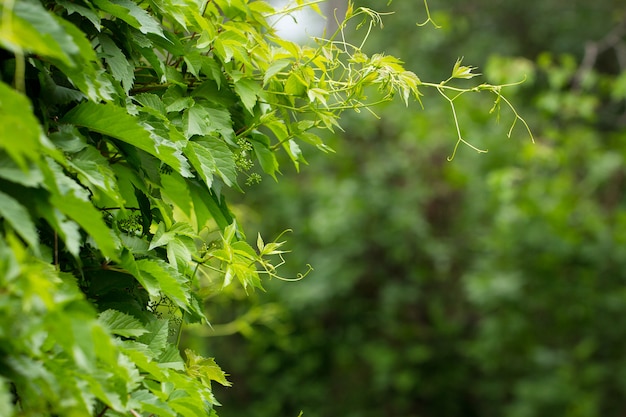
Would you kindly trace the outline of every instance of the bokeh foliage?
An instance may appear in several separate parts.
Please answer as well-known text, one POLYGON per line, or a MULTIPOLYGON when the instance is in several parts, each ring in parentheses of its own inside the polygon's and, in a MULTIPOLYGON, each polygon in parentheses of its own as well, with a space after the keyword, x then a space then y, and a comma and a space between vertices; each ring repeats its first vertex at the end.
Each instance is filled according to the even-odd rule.
MULTIPOLYGON (((511 114, 502 110, 499 125, 486 116, 493 102, 485 97, 464 97, 456 103, 465 139, 490 152, 479 155, 463 145, 452 162, 446 160, 453 150, 455 134, 447 105, 408 110, 390 104, 375 123, 359 115, 343 121, 344 133, 327 141, 338 153, 320 160, 312 149, 305 154, 311 164, 296 175, 285 173, 277 187, 266 185, 248 192, 249 201, 256 201, 244 218, 268 234, 288 224, 293 230, 291 268, 311 263, 316 270, 297 284, 274 283, 249 306, 249 322, 239 322, 227 330, 232 336, 203 339, 208 349, 231 357, 223 363, 236 386, 224 393, 225 415, 294 415, 302 408, 307 416, 355 416, 440 417, 621 416, 626 411, 622 401, 626 393, 626 358, 624 354, 626 299, 626 202, 624 194, 626 166, 626 56, 625 5, 614 1, 483 1, 430 4, 438 30, 428 25, 409 37, 406 33, 425 17, 411 2, 392 2, 389 8, 397 13, 385 17, 385 30, 373 33, 368 47, 404 57, 408 68, 419 72, 422 77, 448 71, 461 54, 492 82, 507 83, 527 78, 511 96, 532 127, 537 141, 533 145, 518 126, 509 141, 505 137, 511 114)), ((216 323, 231 318, 222 300, 207 306, 216 323)))

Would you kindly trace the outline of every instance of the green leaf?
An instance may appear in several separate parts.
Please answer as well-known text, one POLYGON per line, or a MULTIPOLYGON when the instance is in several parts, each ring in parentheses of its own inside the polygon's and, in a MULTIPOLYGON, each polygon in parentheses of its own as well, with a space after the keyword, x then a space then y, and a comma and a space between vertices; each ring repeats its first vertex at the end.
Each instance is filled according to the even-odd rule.
POLYGON ((207 110, 204 106, 194 104, 184 111, 183 118, 183 125, 185 134, 188 139, 195 135, 207 135, 215 130, 209 129, 209 114, 207 110))
POLYGON ((169 328, 169 319, 154 319, 146 325, 147 333, 140 336, 137 341, 145 344, 152 354, 153 358, 158 358, 166 348, 168 346, 169 328))
POLYGON ((289 59, 280 59, 273 62, 272 63, 265 72, 263 81, 263 85, 267 85, 270 79, 273 77, 285 68, 290 65, 292 61, 289 59))
POLYGON ((226 143, 218 138, 209 136, 204 138, 204 140, 197 142, 206 147, 211 153, 215 161, 216 167, 216 171, 224 183, 228 186, 232 186, 238 189, 237 180, 237 172, 234 157, 232 152, 226 143))
POLYGON ((149 276, 151 281, 156 281, 161 292, 169 298, 179 307, 188 310, 189 308, 187 301, 189 297, 188 293, 189 291, 186 280, 176 269, 166 262, 159 259, 142 259, 135 262, 141 275, 145 278, 149 276))
POLYGON ((65 245, 67 250, 75 257, 79 256, 80 249, 83 239, 80 233, 80 228, 76 222, 69 220, 66 216, 43 199, 36 199, 33 204, 36 208, 38 214, 50 224, 59 236, 65 245))
POLYGON ((91 188, 95 187, 101 190, 119 206, 124 206, 125 202, 119 191, 116 177, 108 162, 95 147, 89 146, 76 154, 72 155, 69 164, 78 171, 80 180, 91 188))
POLYGON ((148 12, 140 7, 135 3, 129 0, 115 0, 111 1, 107 0, 93 0, 93 3, 103 10, 124 21, 144 34, 154 34, 164 38, 166 38, 158 21, 153 18, 148 12))
POLYGON ((28 213, 28 210, 12 197, 0 191, 0 218, 4 218, 11 226, 26 242, 31 248, 38 252, 39 242, 37 231, 35 226, 28 213))
POLYGON ((207 416, 206 406, 203 402, 202 399, 197 396, 184 396, 182 397, 178 397, 169 401, 168 400, 168 405, 174 409, 181 415, 192 417, 194 416, 201 417, 207 416))
POLYGON ((225 143, 218 138, 206 137, 202 140, 198 141, 189 141, 185 150, 185 154, 198 173, 209 188, 213 185, 213 177, 216 173, 222 179, 227 186, 233 186, 237 188, 236 179, 237 175, 235 162, 233 154, 225 143))
POLYGON ((134 79, 134 71, 135 67, 130 63, 122 51, 108 35, 104 34, 99 34, 98 37, 102 51, 100 55, 102 56, 107 64, 114 79, 120 82, 125 92, 128 94, 133 85, 134 79))
POLYGON ((187 66, 187 70, 195 77, 199 79, 200 77, 200 73, 202 69, 203 60, 203 56, 198 50, 188 52, 184 57, 184 60, 187 66))
POLYGON ((259 133, 253 133, 250 138, 250 141, 252 145, 255 153, 263 171, 277 180, 276 176, 276 172, 278 172, 279 165, 274 152, 269 148, 270 140, 266 135, 259 133))
POLYGON ((473 73, 471 72, 477 68, 469 66, 462 66, 461 64, 463 58, 458 58, 453 68, 451 77, 461 79, 470 79, 481 74, 473 73))
POLYGON ((217 61, 212 57, 202 55, 202 72, 208 77, 212 79, 215 83, 218 89, 220 89, 223 75, 222 74, 221 68, 217 61))
MULTIPOLYGON (((187 138, 190 138, 195 135, 204 136, 208 136, 218 132, 229 143, 233 144, 234 134, 230 115, 227 110, 197 103, 193 103, 183 114, 183 129, 187 138)), ((180 98, 180 102, 185 104, 185 106, 189 103, 190 97, 180 98)), ((174 103, 168 106, 168 111, 176 111, 180 110, 172 107, 174 103)))
POLYGON ((192 200, 190 195, 188 182, 176 172, 173 172, 169 174, 161 174, 161 184, 162 186, 161 193, 164 198, 169 200, 172 204, 182 211, 189 220, 192 215, 192 200))
POLYGON ((96 29, 100 29, 100 18, 97 12, 93 8, 84 6, 65 0, 56 0, 56 3, 62 6, 67 10, 69 15, 76 13, 90 21, 96 29))
POLYGON ((151 415, 166 417, 177 417, 178 415, 171 407, 147 390, 138 390, 133 392, 129 401, 129 406, 135 409, 137 409, 151 415))
POLYGON ((156 53, 154 49, 146 47, 142 48, 138 48, 141 54, 146 60, 150 65, 155 72, 158 78, 161 82, 165 82, 165 69, 166 67, 164 62, 156 53))
POLYGON ((29 51, 40 55, 58 59, 67 65, 74 66, 75 64, 71 58, 72 54, 76 54, 80 51, 72 38, 59 23, 55 16, 51 14, 39 3, 24 1, 14 2, 12 11, 6 9, 6 3, 2 2, 3 19, 7 12, 11 13, 9 18, 11 22, 9 29, 0 31, 0 43, 6 48, 14 52, 29 51))
POLYGON ((111 231, 105 224, 102 219, 102 214, 95 209, 92 204, 78 197, 72 193, 62 195, 55 193, 50 197, 50 203, 81 226, 95 242, 104 255, 109 258, 114 260, 118 259, 117 245, 114 239, 111 231))
POLYGON ((293 97, 305 97, 309 85, 299 73, 294 71, 290 73, 285 84, 284 90, 287 95, 293 97))
POLYGON ((56 147, 67 153, 75 153, 79 152, 87 147, 87 139, 80 133, 76 127, 62 124, 58 127, 58 131, 54 132, 49 135, 49 138, 56 147))
POLYGON ((215 381, 226 387, 233 385, 226 379, 227 376, 217 364, 213 358, 205 358, 199 355, 196 355, 191 349, 185 349, 187 372, 190 376, 197 378, 207 385, 210 385, 210 381, 215 381))
POLYGON ((184 223, 175 223, 167 232, 165 229, 165 225, 161 222, 150 244, 149 250, 151 250, 157 247, 164 246, 168 244, 179 236, 196 237, 190 224, 184 223))
POLYGON ((258 97, 262 91, 261 85, 256 81, 252 79, 246 78, 242 78, 234 82, 234 88, 235 92, 239 95, 244 106, 249 113, 252 114, 254 113, 254 106, 256 105, 258 97))
POLYGON ((124 337, 135 337, 140 336, 148 332, 148 331, 139 320, 132 316, 113 309, 108 309, 99 314, 99 321, 112 333, 124 337))
POLYGON ((8 181, 22 185, 26 187, 37 187, 42 185, 43 179, 43 175, 40 169, 32 163, 29 169, 25 172, 19 168, 15 161, 8 156, 5 152, 0 152, 0 177, 8 181))
POLYGON ((148 293, 152 297, 160 297, 160 286, 158 280, 153 276, 149 274, 143 274, 133 255, 129 250, 125 248, 120 257, 120 265, 134 277, 148 293))
POLYGON ((187 162, 181 153, 173 144, 162 141, 158 142, 158 138, 153 137, 147 128, 139 123, 138 119, 128 114, 124 108, 116 106, 110 103, 104 104, 99 104, 91 102, 87 102, 77 106, 65 115, 61 122, 85 127, 93 131, 113 137, 136 147, 158 158, 187 178, 191 175, 187 162))
POLYGON ((12 89, 7 85, 0 81, 0 119, 3 121, 0 124, 0 149, 4 149, 8 154, 18 165, 25 172, 29 167, 26 159, 37 161, 40 157, 39 152, 39 138, 42 133, 38 121, 33 114, 30 101, 23 95, 12 89))
POLYGON ((198 182, 193 182, 190 186, 190 194, 192 198, 196 217, 198 223, 197 228, 200 230, 208 226, 208 222, 212 219, 222 231, 233 222, 233 216, 226 203, 224 197, 220 198, 211 190, 204 185, 198 182))
POLYGON ((15 410, 13 406, 13 396, 11 393, 11 386, 5 378, 0 377, 0 409, 4 410, 5 417, 13 417, 15 414, 15 410))
POLYGON ((185 370, 184 369, 184 363, 180 355, 178 347, 174 344, 168 344, 161 354, 158 359, 159 364, 162 368, 173 369, 181 371, 185 370))
MULTIPOLYGON (((56 20, 65 32, 65 33, 71 37, 74 45, 78 48, 78 52, 74 52, 73 46, 71 50, 65 49, 68 53, 71 53, 76 67, 83 70, 86 63, 92 63, 90 62, 98 63, 96 54, 92 46, 91 42, 87 37, 85 33, 76 26, 68 21, 57 16, 54 16, 56 20)), ((92 68, 90 64, 89 69, 92 68)))
POLYGON ((143 106, 139 110, 145 110, 150 114, 158 118, 163 120, 167 120, 166 113, 166 108, 163 102, 159 96, 155 94, 147 93, 143 93, 131 97, 140 104, 143 106))
POLYGON ((298 144, 292 139, 289 140, 282 143, 283 148, 287 153, 295 166, 296 170, 299 170, 299 163, 302 162, 307 163, 298 144))

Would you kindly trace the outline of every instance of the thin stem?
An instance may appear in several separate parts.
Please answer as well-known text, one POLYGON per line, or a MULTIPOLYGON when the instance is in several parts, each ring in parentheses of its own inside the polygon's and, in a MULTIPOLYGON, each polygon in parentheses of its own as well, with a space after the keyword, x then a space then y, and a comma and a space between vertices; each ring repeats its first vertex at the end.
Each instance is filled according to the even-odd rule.
POLYGON ((276 10, 275 12, 266 14, 263 16, 267 18, 272 17, 278 15, 287 15, 296 11, 298 11, 310 6, 326 2, 328 0, 312 0, 306 3, 289 6, 280 10, 276 10))
MULTIPOLYGON (((445 94, 442 89, 438 88, 439 93, 450 103, 456 130, 457 134, 457 141, 455 144, 452 155, 446 158, 448 161, 452 161, 455 157, 459 145, 462 143, 480 153, 486 153, 488 150, 483 150, 476 147, 471 144, 463 139, 460 131, 460 127, 453 99, 452 99, 445 94)), ((459 97, 457 95, 455 98, 459 97)))
POLYGON ((424 26, 430 22, 431 23, 432 23, 434 27, 438 29, 442 27, 441 26, 436 24, 432 18, 430 14, 430 13, 428 5, 427 0, 424 0, 424 5, 427 16, 427 18, 424 22, 420 23, 416 23, 416 25, 420 27, 424 26))

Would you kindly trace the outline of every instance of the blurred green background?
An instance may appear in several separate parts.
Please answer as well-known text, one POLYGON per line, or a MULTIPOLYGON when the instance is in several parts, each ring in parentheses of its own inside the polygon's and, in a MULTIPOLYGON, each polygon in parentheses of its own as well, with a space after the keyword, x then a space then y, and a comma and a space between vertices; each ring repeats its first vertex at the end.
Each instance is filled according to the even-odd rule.
POLYGON ((458 56, 484 75, 478 82, 505 83, 528 77, 524 84, 504 91, 533 129, 535 144, 518 124, 509 140, 506 135, 514 115, 503 107, 499 118, 489 113, 494 96, 469 95, 456 103, 464 138, 489 152, 484 155, 462 146, 452 162, 446 161, 454 147, 455 133, 449 105, 434 91, 424 91, 425 108, 397 103, 378 110, 380 121, 363 112, 343 118, 344 132, 327 139, 337 153, 325 155, 314 149, 305 149, 309 164, 298 174, 287 168, 276 184, 270 178, 247 190, 241 210, 252 242, 258 229, 268 241, 288 227, 289 255, 281 275, 294 278, 309 263, 316 269, 299 283, 267 282, 267 293, 217 295, 205 304, 215 332, 187 331, 185 343, 216 359, 235 385, 217 390, 222 416, 296 417, 302 409, 305 417, 618 417, 626 414, 626 6, 623 0, 450 0, 430 3, 431 13, 441 28, 415 26, 426 18, 421 2, 359 1, 355 5, 396 12, 384 18, 385 29, 373 31, 366 48, 369 53, 382 52, 399 57, 424 80, 437 82, 447 78, 458 56))

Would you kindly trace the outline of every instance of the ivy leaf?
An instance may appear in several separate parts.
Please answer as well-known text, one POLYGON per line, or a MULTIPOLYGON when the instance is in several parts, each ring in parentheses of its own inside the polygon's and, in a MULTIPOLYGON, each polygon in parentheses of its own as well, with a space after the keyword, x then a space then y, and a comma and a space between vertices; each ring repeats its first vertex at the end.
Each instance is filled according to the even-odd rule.
POLYGON ((189 310, 189 306, 187 301, 189 297, 188 293, 189 291, 186 280, 176 269, 166 262, 159 259, 151 259, 147 258, 136 261, 137 268, 143 279, 149 277, 150 281, 158 283, 159 290, 164 294, 179 307, 185 310, 189 310))
POLYGON ((91 203, 88 192, 71 178, 65 175, 61 167, 55 162, 50 160, 46 160, 49 164, 41 166, 46 168, 44 172, 47 187, 51 193, 49 200, 50 205, 80 225, 88 234, 101 250, 104 256, 114 260, 118 260, 117 245, 111 230, 107 227, 102 219, 102 215, 91 203))
POLYGON ((166 38, 158 21, 153 18, 148 12, 140 7, 135 3, 128 0, 115 0, 111 1, 107 0, 93 0, 93 3, 103 10, 124 21, 144 34, 155 34, 162 38, 166 38))
POLYGON ((130 115, 124 108, 116 106, 110 103, 102 104, 91 102, 85 102, 75 107, 65 115, 61 122, 85 127, 93 131, 113 137, 136 147, 158 158, 181 174, 187 177, 191 175, 187 162, 178 149, 171 143, 156 143, 155 138, 150 133, 147 127, 139 123, 138 119, 130 115))
POLYGON ((211 153, 215 161, 216 167, 216 171, 224 183, 228 186, 238 188, 237 181, 237 174, 234 156, 232 152, 226 143, 218 138, 209 136, 204 138, 205 139, 198 143, 206 147, 211 153))
POLYGON ((104 59, 108 66, 114 79, 120 82, 127 95, 133 85, 134 79, 134 67, 128 60, 122 51, 109 36, 101 33, 98 37, 102 51, 101 55, 104 59))
POLYGON ((5 84, 0 81, 0 118, 3 120, 0 124, 0 149, 4 149, 8 154, 18 165, 24 171, 28 170, 28 164, 26 159, 39 160, 39 138, 42 133, 38 121, 33 114, 29 100, 23 95, 17 92, 5 84), (20 140, 13 140, 16 136, 20 140))
POLYGON ((82 182, 91 188, 95 187, 103 191, 105 194, 119 205, 123 206, 125 202, 119 191, 117 184, 117 179, 108 162, 100 153, 98 150, 90 145, 78 153, 73 155, 69 163, 72 167, 78 171, 80 177, 82 177, 82 182))
POLYGON ((87 7, 65 0, 56 0, 56 3, 62 6, 67 10, 69 15, 76 13, 90 21, 98 31, 100 28, 100 18, 97 12, 93 8, 87 7))
POLYGON ((481 74, 473 73, 471 72, 477 67, 465 66, 461 65, 463 58, 458 58, 453 68, 451 77, 461 79, 470 79, 481 74))
POLYGON ((97 59, 96 54, 89 39, 87 37, 85 33, 76 26, 64 19, 59 18, 58 16, 54 16, 56 20, 68 36, 70 36, 75 46, 68 50, 66 49, 67 53, 72 55, 75 65, 71 65, 83 70, 92 68, 91 64, 88 68, 79 68, 89 62, 97 63, 97 59), (74 47, 78 49, 74 53, 74 47))
POLYGON ((195 252, 196 248, 193 240, 196 236, 190 224, 179 222, 174 224, 169 230, 165 231, 165 225, 161 222, 150 244, 149 250, 162 246, 166 246, 169 261, 172 266, 177 267, 179 260, 184 264, 191 259, 191 254, 195 252))
POLYGON ((222 231, 233 222, 233 216, 227 205, 224 197, 218 198, 215 192, 199 182, 192 182, 190 186, 190 194, 193 201, 194 211, 197 221, 197 229, 200 230, 207 226, 210 220, 213 220, 222 231))
POLYGON ((134 337, 141 336, 149 331, 143 326, 139 320, 132 316, 113 309, 109 309, 99 314, 99 321, 112 333, 124 337, 134 337))
POLYGON ((197 50, 188 52, 184 57, 184 60, 187 65, 187 70, 199 80, 200 72, 202 69, 203 59, 203 55, 197 50))
POLYGON ((163 102, 159 96, 155 94, 147 93, 141 93, 133 96, 133 100, 134 100, 143 106, 138 110, 147 112, 156 118, 163 120, 168 120, 166 116, 167 111, 165 106, 163 102))
POLYGON ((71 193, 63 195, 54 192, 50 199, 50 203, 81 226, 97 244, 104 255, 114 260, 118 260, 117 245, 110 230, 103 222, 101 213, 97 211, 91 203, 82 199, 71 193))
POLYGON ((307 163, 298 144, 292 139, 287 141, 282 143, 284 149, 290 158, 295 167, 298 172, 299 170, 299 166, 300 162, 307 163))
POLYGON ((207 110, 204 106, 194 104, 184 111, 183 118, 183 124, 185 135, 188 139, 195 135, 209 135, 213 130, 209 128, 209 114, 207 110))
POLYGON ((246 109, 250 114, 254 114, 254 106, 256 105, 258 97, 262 91, 262 89, 259 83, 252 79, 246 78, 242 78, 235 81, 234 85, 234 89, 237 94, 240 97, 243 104, 246 109))
POLYGON ((146 324, 147 333, 139 337, 137 341, 146 345, 151 352, 154 358, 158 358, 166 348, 168 344, 169 330, 169 319, 155 319, 146 324))
POLYGON ((158 359, 159 365, 163 368, 171 369, 175 369, 180 371, 184 371, 184 363, 180 355, 178 347, 174 344, 168 344, 165 348, 161 354, 158 359))
POLYGON ((42 198, 36 198, 35 196, 33 205, 36 209, 39 216, 46 220, 58 234, 61 239, 64 243, 67 249, 73 256, 78 257, 83 239, 80 234, 80 228, 77 223, 69 219, 62 213, 58 210, 50 206, 47 201, 42 198))
POLYGON ((234 145, 234 135, 231 118, 229 113, 226 109, 213 107, 196 103, 189 97, 180 98, 180 103, 186 106, 176 110, 172 107, 176 102, 168 106, 168 111, 178 111, 186 108, 189 102, 194 103, 183 113, 183 127, 186 137, 190 138, 195 135, 202 136, 208 136, 218 132, 227 141, 234 145))
POLYGON ((198 172, 200 176, 209 188, 213 185, 213 176, 217 173, 227 186, 233 186, 237 189, 236 179, 237 175, 234 157, 227 144, 217 138, 210 137, 206 137, 202 140, 198 141, 189 141, 185 149, 185 153, 192 165, 198 172))
POLYGON ((263 80, 263 85, 267 85, 270 79, 291 64, 292 61, 288 59, 280 59, 273 61, 265 72, 263 80))
POLYGON ((0 152, 0 177, 8 181, 22 185, 26 187, 30 187, 34 188, 42 185, 43 179, 43 175, 40 169, 32 163, 28 172, 21 171, 14 160, 10 158, 5 152, 0 152))
POLYGON ((198 396, 181 396, 168 401, 168 405, 169 405, 179 413, 179 415, 190 416, 206 416, 207 414, 206 406, 198 396))
POLYGON ((120 257, 120 265, 134 277, 148 293, 152 297, 156 297, 160 296, 160 286, 158 280, 153 276, 149 274, 143 274, 133 255, 129 250, 125 248, 120 257))
POLYGON ((12 10, 5 7, 4 1, 2 8, 4 19, 4 13, 12 13, 10 30, 4 30, 0 32, 0 39, 3 46, 14 52, 19 52, 23 50, 58 59, 67 65, 74 66, 71 55, 77 54, 79 50, 72 38, 59 23, 55 17, 51 14, 39 3, 23 1, 14 2, 12 10))
POLYGON ((0 218, 4 218, 11 226, 28 244, 32 248, 38 252, 39 242, 37 231, 35 226, 28 213, 27 209, 11 196, 0 191, 0 218))
POLYGON ((304 97, 309 86, 309 83, 306 82, 301 75, 294 71, 290 73, 285 84, 284 91, 293 101, 293 97, 304 97))
POLYGON ((266 135, 259 133, 253 133, 250 137, 250 142, 252 145, 255 153, 263 171, 276 180, 277 180, 276 174, 278 171, 279 165, 275 153, 269 148, 270 140, 266 135))
POLYGON ((186 363, 187 373, 191 376, 198 379, 208 386, 210 386, 211 381, 215 381, 226 387, 233 385, 226 379, 227 374, 222 371, 213 358, 205 358, 199 355, 196 355, 191 349, 185 349, 186 363))
POLYGON ((164 417, 178 417, 177 413, 163 401, 149 391, 144 389, 145 390, 138 390, 133 392, 129 401, 129 406, 134 409, 138 409, 148 414, 164 417))
POLYGON ((15 415, 15 411, 13 405, 13 396, 11 393, 11 386, 8 382, 4 377, 0 377, 0 409, 4 410, 7 414, 6 415, 7 417, 11 417, 15 415))
POLYGON ((162 196, 167 199, 183 212, 189 220, 191 218, 192 210, 192 200, 190 195, 189 186, 186 180, 176 172, 173 172, 169 174, 161 174, 161 181, 162 188, 161 192, 162 196))

